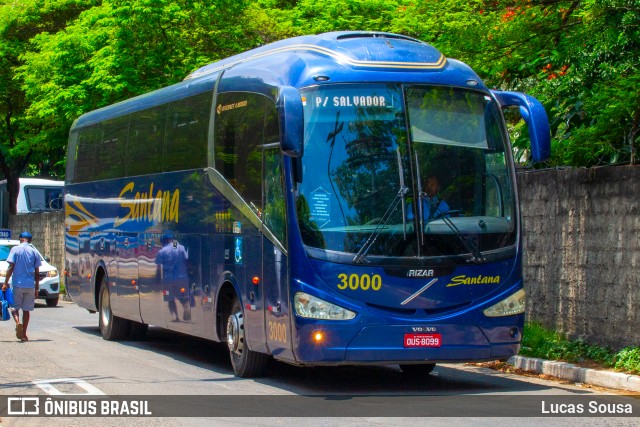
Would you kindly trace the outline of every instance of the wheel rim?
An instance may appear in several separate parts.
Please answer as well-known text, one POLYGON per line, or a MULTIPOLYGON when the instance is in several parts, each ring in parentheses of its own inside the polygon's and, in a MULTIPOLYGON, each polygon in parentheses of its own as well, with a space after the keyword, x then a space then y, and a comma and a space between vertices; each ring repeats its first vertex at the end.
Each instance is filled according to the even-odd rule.
POLYGON ((109 293, 105 287, 101 294, 100 309, 100 314, 103 326, 106 326, 110 324, 111 316, 110 304, 109 293))
POLYGON ((242 311, 233 313, 229 316, 227 323, 227 344, 229 349, 231 353, 237 356, 241 356, 243 350, 244 334, 242 311))

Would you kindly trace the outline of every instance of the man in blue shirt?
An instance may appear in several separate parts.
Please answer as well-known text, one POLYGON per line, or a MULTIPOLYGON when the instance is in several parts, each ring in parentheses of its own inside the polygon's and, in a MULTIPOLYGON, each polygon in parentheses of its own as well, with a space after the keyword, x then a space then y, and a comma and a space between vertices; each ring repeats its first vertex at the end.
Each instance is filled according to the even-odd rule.
MULTIPOLYGON (((425 186, 423 189, 425 194, 421 197, 422 201, 422 214, 425 222, 445 217, 449 217, 449 206, 446 201, 443 200, 438 197, 438 193, 440 189, 440 185, 436 176, 430 175, 425 182, 425 186)), ((411 203, 408 207, 407 219, 414 219, 411 203)))
POLYGON ((14 299, 12 314, 16 324, 16 337, 22 341, 28 341, 27 333, 27 329, 30 318, 30 312, 34 310, 34 303, 39 291, 39 269, 41 262, 39 254, 31 245, 32 235, 25 231, 19 235, 20 245, 13 247, 10 252, 7 259, 9 266, 6 275, 5 282, 2 287, 3 292, 9 286, 9 282, 13 275, 12 283, 14 299), (22 323, 20 321, 19 310, 23 310, 22 323))

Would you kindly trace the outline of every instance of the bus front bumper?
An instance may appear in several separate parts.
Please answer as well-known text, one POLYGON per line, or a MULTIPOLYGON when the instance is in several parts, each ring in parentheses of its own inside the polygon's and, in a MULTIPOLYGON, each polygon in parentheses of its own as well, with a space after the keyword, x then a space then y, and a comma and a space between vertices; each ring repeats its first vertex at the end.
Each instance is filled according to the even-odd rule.
POLYGON ((516 321, 512 324, 484 329, 477 326, 464 326, 448 324, 433 324, 426 326, 389 325, 381 326, 366 326, 347 343, 340 331, 325 327, 306 325, 300 329, 298 345, 296 353, 297 362, 303 364, 387 364, 411 362, 460 362, 504 359, 517 354, 520 348, 521 328, 516 321), (305 337, 319 333, 324 333, 324 340, 319 343, 305 337))

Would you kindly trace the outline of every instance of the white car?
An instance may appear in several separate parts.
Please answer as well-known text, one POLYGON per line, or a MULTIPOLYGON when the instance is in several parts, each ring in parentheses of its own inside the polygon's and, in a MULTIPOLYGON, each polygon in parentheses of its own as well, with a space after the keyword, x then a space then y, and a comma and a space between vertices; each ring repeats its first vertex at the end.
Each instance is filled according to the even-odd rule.
MULTIPOLYGON (((60 279, 58 271, 54 266, 50 265, 35 247, 31 245, 38 253, 41 259, 42 264, 39 269, 39 298, 45 299, 46 303, 48 307, 54 307, 59 303, 60 279)), ((14 240, 0 239, 0 285, 4 284, 8 267, 9 267, 7 260, 11 248, 20 244, 20 240, 14 240)))

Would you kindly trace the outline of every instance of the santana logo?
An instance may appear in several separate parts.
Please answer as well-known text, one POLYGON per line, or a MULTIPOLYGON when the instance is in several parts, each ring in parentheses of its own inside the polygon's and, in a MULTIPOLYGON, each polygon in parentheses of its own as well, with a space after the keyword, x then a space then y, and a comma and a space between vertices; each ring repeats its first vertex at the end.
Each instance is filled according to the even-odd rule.
POLYGON ((179 223, 179 205, 180 193, 178 188, 172 192, 159 190, 153 198, 154 184, 151 182, 148 192, 136 192, 132 199, 124 199, 129 193, 133 194, 134 190, 134 182, 130 182, 120 192, 119 197, 124 200, 120 205, 129 211, 123 218, 117 217, 114 222, 114 226, 117 227, 128 221, 142 221, 165 222, 174 221, 172 222, 179 223))
POLYGON ((452 278, 450 283, 445 286, 448 287, 452 287, 462 285, 490 284, 499 284, 500 280, 500 276, 486 276, 480 275, 473 277, 469 277, 465 275, 461 275, 452 278))

